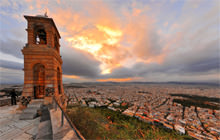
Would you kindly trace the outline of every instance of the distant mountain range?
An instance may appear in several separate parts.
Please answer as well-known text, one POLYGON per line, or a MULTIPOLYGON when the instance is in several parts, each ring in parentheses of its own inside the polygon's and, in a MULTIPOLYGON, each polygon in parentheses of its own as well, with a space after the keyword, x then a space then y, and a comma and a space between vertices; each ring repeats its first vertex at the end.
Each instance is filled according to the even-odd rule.
MULTIPOLYGON (((81 85, 85 84, 86 85, 97 84, 101 85, 99 84, 109 85, 124 84, 154 84, 163 85, 168 84, 173 85, 171 84, 176 85, 200 85, 215 86, 219 86, 220 88, 220 82, 178 82, 174 81, 164 82, 114 82, 108 81, 110 82, 91 82, 75 83, 64 83, 64 85, 70 84, 70 85, 72 84, 77 85, 81 85)), ((15 84, 11 83, 12 84, 6 83, 0 83, 0 85, 23 85, 20 83, 21 84, 17 83, 13 83, 15 84)))
POLYGON ((171 84, 178 85, 202 85, 215 86, 219 86, 220 88, 220 83, 216 82, 177 82, 173 81, 167 82, 113 82, 109 81, 111 82, 91 82, 75 83, 69 83, 72 84, 110 84, 114 85, 119 84, 161 84, 161 85, 165 84, 169 84, 173 85, 171 84))

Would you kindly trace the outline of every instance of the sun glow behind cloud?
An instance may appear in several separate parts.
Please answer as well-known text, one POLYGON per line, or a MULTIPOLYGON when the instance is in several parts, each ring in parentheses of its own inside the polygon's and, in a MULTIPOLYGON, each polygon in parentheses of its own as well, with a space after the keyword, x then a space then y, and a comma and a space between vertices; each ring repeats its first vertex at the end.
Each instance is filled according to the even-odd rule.
POLYGON ((96 28, 97 26, 98 30, 104 32, 107 36, 108 34, 107 38, 108 39, 104 42, 110 45, 114 45, 114 44, 118 43, 119 40, 122 35, 122 32, 119 30, 114 30, 110 28, 105 26, 97 25, 96 28))
POLYGON ((115 78, 101 79, 97 79, 98 82, 110 82, 108 81, 115 82, 124 82, 133 81, 141 78, 137 78, 133 77, 134 78, 129 77, 127 78, 115 78))
POLYGON ((66 78, 79 79, 80 79, 80 76, 74 75, 65 75, 64 73, 63 77, 66 78))
POLYGON ((88 38, 89 37, 83 36, 79 36, 75 37, 69 38, 66 40, 70 42, 75 45, 73 47, 78 49, 86 51, 92 54, 96 54, 102 47, 103 46, 99 43, 96 43, 96 41, 88 38))

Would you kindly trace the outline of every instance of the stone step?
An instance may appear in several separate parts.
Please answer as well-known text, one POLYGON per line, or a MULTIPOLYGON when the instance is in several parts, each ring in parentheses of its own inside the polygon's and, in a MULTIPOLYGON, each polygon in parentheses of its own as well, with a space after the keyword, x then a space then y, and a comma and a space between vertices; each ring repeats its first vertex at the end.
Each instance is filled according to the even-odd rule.
POLYGON ((38 113, 36 112, 40 109, 36 108, 28 108, 24 110, 23 113, 38 113))
POLYGON ((28 106, 28 108, 31 107, 39 108, 43 105, 40 103, 30 103, 32 104, 28 104, 27 108, 28 106))
POLYGON ((37 113, 23 113, 21 114, 19 119, 22 120, 29 120, 33 119, 37 117, 37 113))
POLYGON ((45 99, 34 99, 30 101, 33 102, 42 102, 43 104, 44 100, 45 99))
POLYGON ((27 108, 21 113, 23 114, 21 114, 19 119, 22 120, 28 120, 36 118, 38 116, 37 112, 38 114, 38 110, 40 110, 40 107, 41 109, 43 103, 42 100, 32 100, 30 104, 28 104, 27 108))

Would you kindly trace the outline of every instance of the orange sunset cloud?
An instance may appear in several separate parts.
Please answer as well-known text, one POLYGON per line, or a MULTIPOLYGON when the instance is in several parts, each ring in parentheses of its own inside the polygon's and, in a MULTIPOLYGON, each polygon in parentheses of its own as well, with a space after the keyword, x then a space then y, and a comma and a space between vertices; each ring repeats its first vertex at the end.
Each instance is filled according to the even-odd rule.
POLYGON ((95 81, 104 82, 111 82, 109 81, 114 82, 126 82, 136 80, 141 78, 133 78, 129 77, 127 78, 114 78, 102 79, 98 79, 95 81))
POLYGON ((141 15, 142 10, 134 8, 134 10, 130 13, 134 16, 130 16, 129 11, 124 11, 124 16, 127 21, 126 25, 123 21, 119 20, 117 16, 113 14, 112 10, 102 2, 98 2, 99 8, 100 6, 102 10, 101 14, 97 9, 97 1, 95 2, 88 2, 92 5, 85 8, 93 18, 86 18, 82 13, 69 10, 70 9, 58 9, 56 14, 52 15, 56 20, 59 25, 63 25, 69 32, 64 34, 64 39, 69 42, 72 47, 81 51, 87 53, 95 58, 100 64, 101 74, 104 75, 112 73, 113 70, 120 67, 130 67, 137 62, 149 63, 153 62, 160 63, 163 61, 163 55, 151 50, 154 49, 150 33, 154 30, 154 25, 153 27, 154 20, 153 18, 141 15), (125 45, 125 42, 130 44, 130 46, 125 45))

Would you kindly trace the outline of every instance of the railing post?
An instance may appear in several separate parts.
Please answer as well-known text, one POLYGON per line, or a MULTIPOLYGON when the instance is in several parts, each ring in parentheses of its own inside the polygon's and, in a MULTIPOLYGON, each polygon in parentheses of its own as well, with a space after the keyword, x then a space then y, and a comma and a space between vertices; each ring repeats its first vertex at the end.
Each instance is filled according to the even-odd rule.
POLYGON ((57 103, 55 101, 55 111, 57 111, 57 103))
POLYGON ((63 126, 64 122, 64 115, 62 109, 61 111, 61 126, 63 126))

